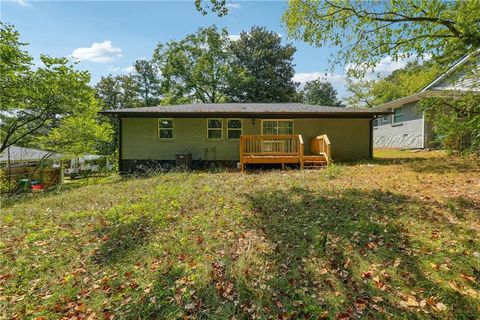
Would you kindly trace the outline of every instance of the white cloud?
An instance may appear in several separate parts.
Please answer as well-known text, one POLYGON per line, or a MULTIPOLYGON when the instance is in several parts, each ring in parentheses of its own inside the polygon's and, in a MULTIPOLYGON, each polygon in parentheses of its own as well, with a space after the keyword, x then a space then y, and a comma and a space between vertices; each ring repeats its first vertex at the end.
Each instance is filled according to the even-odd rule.
POLYGON ((225 5, 227 6, 226 7, 229 9, 234 10, 232 9, 237 9, 241 7, 239 3, 229 3, 225 5))
POLYGON ((323 81, 327 81, 333 84, 342 85, 346 84, 346 75, 332 73, 320 72, 312 72, 310 73, 297 73, 293 78, 294 82, 298 82, 302 85, 303 85, 307 82, 319 79, 323 81))
POLYGON ((112 62, 114 59, 122 56, 120 48, 112 46, 111 41, 107 40, 100 43, 93 43, 91 47, 77 48, 72 53, 72 57, 78 60, 85 60, 102 63, 112 62))
POLYGON ((240 39, 240 35, 228 35, 228 38, 232 41, 238 41, 240 39))
POLYGON ((120 67, 116 66, 110 66, 108 69, 109 72, 114 72, 114 73, 119 71, 120 69, 120 67))
POLYGON ((134 71, 135 70, 134 66, 130 66, 120 69, 124 72, 130 73, 134 71))
POLYGON ((25 0, 10 0, 13 2, 25 7, 28 7, 32 5, 25 0))

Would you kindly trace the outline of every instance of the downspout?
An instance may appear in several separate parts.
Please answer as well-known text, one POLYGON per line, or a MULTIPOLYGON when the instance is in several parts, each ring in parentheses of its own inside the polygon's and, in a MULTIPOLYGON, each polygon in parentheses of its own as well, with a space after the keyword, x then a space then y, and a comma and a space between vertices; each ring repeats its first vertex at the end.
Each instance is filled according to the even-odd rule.
POLYGON ((422 110, 422 149, 425 149, 426 147, 426 141, 425 122, 425 111, 422 110))
POLYGON ((369 155, 370 159, 373 159, 373 121, 381 117, 379 116, 374 116, 374 117, 370 119, 369 124, 369 135, 370 133, 369 140, 369 155))
POLYGON ((122 157, 122 145, 123 147, 122 138, 122 118, 118 117, 117 120, 119 121, 118 132, 118 168, 119 174, 125 173, 124 172, 122 157))

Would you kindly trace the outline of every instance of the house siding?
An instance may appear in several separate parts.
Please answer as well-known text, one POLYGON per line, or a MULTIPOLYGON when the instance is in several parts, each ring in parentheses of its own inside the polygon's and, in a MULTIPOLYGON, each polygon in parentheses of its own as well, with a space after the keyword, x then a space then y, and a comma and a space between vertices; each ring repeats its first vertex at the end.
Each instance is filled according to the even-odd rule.
POLYGON ((374 147, 399 148, 412 149, 424 147, 424 135, 423 116, 422 111, 418 110, 417 101, 403 106, 403 122, 398 124, 392 124, 392 116, 388 116, 388 122, 382 124, 380 118, 378 127, 375 127, 373 131, 374 141, 374 147))
MULTIPOLYGON (((121 156, 123 160, 175 160, 175 153, 192 153, 193 160, 221 161, 239 161, 239 140, 232 140, 226 139, 226 117, 224 121, 224 138, 220 140, 207 140, 207 118, 173 118, 174 131, 172 140, 157 140, 158 118, 122 118, 122 143, 121 156)), ((294 134, 302 134, 305 144, 305 153, 309 155, 309 139, 317 135, 327 134, 332 144, 333 159, 337 161, 352 161, 369 158, 370 136, 370 119, 352 119, 317 118, 313 119, 294 119, 294 134)), ((243 119, 243 135, 261 135, 261 119, 243 119)))

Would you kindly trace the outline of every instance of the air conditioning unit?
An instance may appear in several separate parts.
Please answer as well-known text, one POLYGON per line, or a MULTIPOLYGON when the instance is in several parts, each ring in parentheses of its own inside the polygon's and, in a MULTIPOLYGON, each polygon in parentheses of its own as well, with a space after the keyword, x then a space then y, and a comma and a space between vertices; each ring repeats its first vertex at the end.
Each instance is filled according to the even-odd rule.
POLYGON ((176 167, 188 169, 191 169, 192 167, 192 154, 190 153, 177 153, 176 156, 176 167))

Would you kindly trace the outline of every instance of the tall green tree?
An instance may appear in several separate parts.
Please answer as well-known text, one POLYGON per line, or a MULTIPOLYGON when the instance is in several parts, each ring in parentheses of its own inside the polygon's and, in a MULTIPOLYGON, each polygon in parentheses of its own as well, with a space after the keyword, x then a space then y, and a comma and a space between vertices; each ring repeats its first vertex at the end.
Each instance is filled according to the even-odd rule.
POLYGON ((337 99, 337 92, 334 88, 330 82, 322 81, 319 79, 315 79, 317 80, 310 81, 306 83, 303 90, 302 89, 303 100, 305 103, 310 104, 324 106, 328 106, 343 107, 342 103, 337 99))
MULTIPOLYGON (((100 103, 103 110, 108 110, 139 107, 143 105, 143 101, 138 95, 138 88, 132 76, 130 75, 110 75, 101 78, 99 82, 95 86, 95 94, 100 103)), ((118 147, 118 134, 114 134, 112 139, 99 144, 97 147, 101 154, 109 155, 115 153, 118 147)), ((101 116, 101 114, 98 118, 100 122, 108 123, 112 128, 114 132, 118 132, 118 120, 111 117, 101 116)))
POLYGON ((134 71, 131 77, 134 81, 135 87, 139 96, 141 97, 144 106, 150 106, 157 105, 160 100, 159 98, 161 85, 161 81, 159 75, 159 70, 156 64, 151 61, 143 59, 140 59, 135 62, 133 66, 134 67, 134 71))
POLYGON ((406 64, 404 68, 393 71, 391 74, 384 78, 375 80, 361 80, 349 79, 347 85, 348 91, 352 94, 346 100, 349 106, 364 107, 375 107, 394 100, 417 93, 439 76, 443 70, 438 64, 433 61, 429 61, 422 63, 414 61, 406 64))
POLYGON ((296 50, 291 44, 283 45, 281 37, 277 33, 270 31, 263 27, 255 26, 249 31, 245 31, 241 32, 239 40, 232 42, 231 48, 234 58, 235 71, 230 79, 230 84, 229 93, 233 101, 242 102, 286 102, 295 100, 297 84, 293 82, 294 71, 293 56, 296 50))
POLYGON ((94 152, 89 141, 94 135, 95 141, 108 140, 111 133, 109 125, 96 122, 96 115, 100 108, 95 98, 93 89, 89 86, 90 76, 88 72, 75 70, 75 65, 70 63, 66 58, 53 58, 43 55, 40 58, 44 66, 33 68, 31 56, 24 49, 26 44, 21 42, 19 34, 10 24, 0 24, 0 96, 2 108, 0 114, 0 152, 13 145, 28 146, 48 146, 48 150, 59 152, 66 154, 81 152, 94 152), (71 144, 61 144, 58 138, 55 143, 50 139, 54 131, 65 126, 74 119, 84 119, 86 124, 82 124, 82 132, 89 132, 89 135, 77 134, 73 131, 63 131, 63 133, 74 137, 85 147, 81 150, 77 148, 70 148, 71 144))
POLYGON ((139 90, 135 81, 131 75, 116 75, 118 76, 109 75, 105 77, 101 77, 100 81, 95 86, 96 97, 102 101, 102 109, 108 110, 139 107, 143 104, 142 97, 137 94, 139 90))
POLYGON ((229 48, 230 41, 228 37, 228 32, 224 29, 219 31, 216 26, 201 28, 197 33, 188 35, 180 41, 171 41, 165 44, 159 44, 154 52, 153 61, 158 65, 164 79, 162 85, 162 91, 165 97, 164 103, 171 104, 193 101, 193 102, 214 103, 224 101, 226 97, 227 80, 232 72, 232 58, 229 48))
POLYGON ((314 45, 335 45, 338 49, 333 58, 334 62, 339 62, 351 65, 355 75, 362 75, 377 64, 383 57, 390 56, 394 60, 412 56, 424 57, 430 55, 436 57, 445 57, 449 61, 462 55, 473 52, 480 47, 480 1, 476 0, 459 1, 421 0, 416 1, 404 0, 385 1, 381 2, 369 1, 319 0, 313 1, 291 0, 283 18, 289 35, 314 45))

